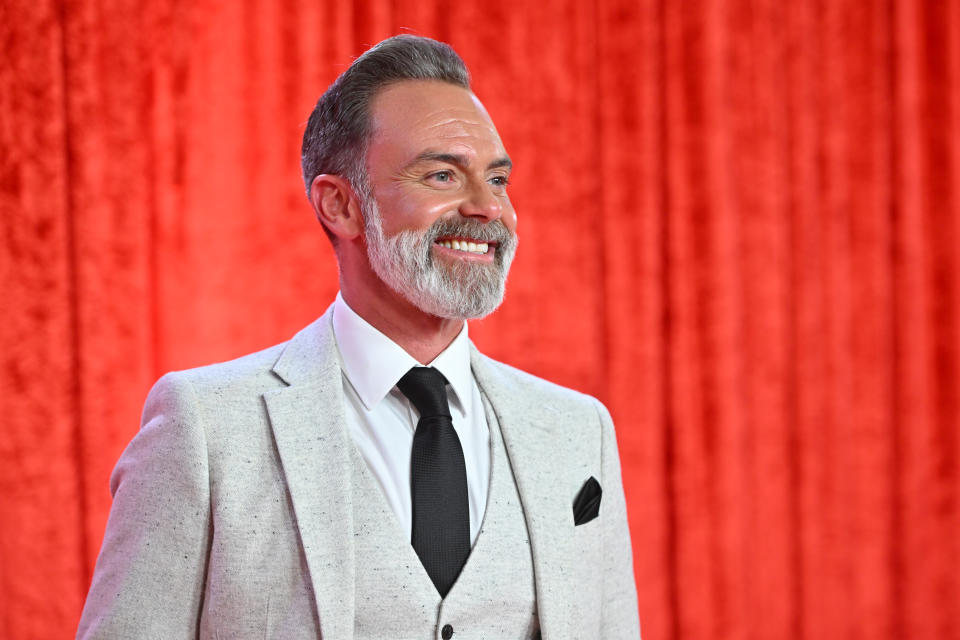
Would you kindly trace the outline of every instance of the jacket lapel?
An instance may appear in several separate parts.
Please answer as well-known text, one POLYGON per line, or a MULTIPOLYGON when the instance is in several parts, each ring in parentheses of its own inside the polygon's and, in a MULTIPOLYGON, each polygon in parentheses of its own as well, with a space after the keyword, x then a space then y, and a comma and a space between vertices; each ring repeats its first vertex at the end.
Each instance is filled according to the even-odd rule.
POLYGON ((350 441, 345 425, 340 367, 331 324, 332 313, 329 309, 326 314, 293 337, 272 370, 289 386, 263 395, 292 501, 316 602, 322 636, 326 638, 352 638, 354 626, 355 566, 351 473, 349 451, 350 441))
POLYGON ((523 508, 532 549, 539 619, 542 637, 567 637, 571 608, 576 606, 575 584, 569 573, 568 560, 576 553, 572 535, 573 521, 570 501, 562 489, 565 470, 572 468, 576 452, 576 440, 564 433, 561 417, 545 402, 539 402, 536 392, 527 387, 519 388, 488 363, 486 358, 472 347, 471 365, 478 385, 489 401, 498 421, 523 508))

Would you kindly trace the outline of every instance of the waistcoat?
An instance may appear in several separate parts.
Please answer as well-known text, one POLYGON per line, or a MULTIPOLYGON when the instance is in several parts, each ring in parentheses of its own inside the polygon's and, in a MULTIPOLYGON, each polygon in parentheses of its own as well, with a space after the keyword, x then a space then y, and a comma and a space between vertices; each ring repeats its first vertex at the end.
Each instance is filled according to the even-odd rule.
POLYGON ((509 638, 514 639, 539 638, 531 548, 521 504, 495 415, 484 396, 484 405, 490 430, 491 470, 488 498, 483 522, 469 557, 457 580, 445 598, 441 599, 410 543, 410 533, 402 529, 365 462, 355 447, 351 447, 354 517, 356 588, 354 637, 358 640, 380 639, 401 640, 456 640, 509 638))

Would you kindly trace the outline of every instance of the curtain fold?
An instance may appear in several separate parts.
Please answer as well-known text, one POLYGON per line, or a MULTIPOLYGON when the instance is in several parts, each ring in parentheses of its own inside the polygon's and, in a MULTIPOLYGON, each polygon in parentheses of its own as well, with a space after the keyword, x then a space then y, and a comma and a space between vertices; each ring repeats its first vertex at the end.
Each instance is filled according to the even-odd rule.
POLYGON ((136 428, 143 398, 164 371, 224 360, 282 341, 324 311, 337 291, 336 262, 303 194, 299 171, 300 135, 315 100, 356 55, 383 37, 406 31, 447 40, 461 53, 516 165, 510 190, 519 215, 520 246, 502 309, 470 326, 473 339, 488 355, 601 398, 611 410, 618 428, 644 639, 960 639, 960 120, 960 1, 602 0, 591 2, 274 1, 212 2, 7 0, 0 7, 0 244, 0 416, 0 635, 16 639, 69 637, 75 629, 109 511, 108 475, 136 428))

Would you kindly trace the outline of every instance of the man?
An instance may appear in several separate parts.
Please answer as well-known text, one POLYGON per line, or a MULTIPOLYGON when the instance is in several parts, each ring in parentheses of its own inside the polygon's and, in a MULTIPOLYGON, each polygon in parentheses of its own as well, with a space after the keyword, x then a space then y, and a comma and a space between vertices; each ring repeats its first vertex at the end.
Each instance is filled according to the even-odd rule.
POLYGON ((469 87, 467 69, 449 46, 425 38, 398 36, 382 42, 356 60, 320 99, 304 134, 303 167, 309 198, 336 251, 342 291, 326 314, 285 343, 228 363, 166 375, 155 385, 145 405, 142 428, 122 456, 110 481, 115 501, 78 634, 82 638, 582 638, 639 638, 630 546, 615 437, 609 415, 598 401, 523 373, 478 354, 467 337, 466 319, 484 316, 499 305, 515 245, 516 216, 506 192, 511 164, 493 123, 469 87))

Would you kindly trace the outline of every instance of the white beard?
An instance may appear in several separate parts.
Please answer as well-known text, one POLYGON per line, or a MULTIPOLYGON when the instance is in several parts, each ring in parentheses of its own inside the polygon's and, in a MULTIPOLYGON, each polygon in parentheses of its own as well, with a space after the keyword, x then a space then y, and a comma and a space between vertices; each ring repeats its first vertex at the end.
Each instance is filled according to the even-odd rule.
POLYGON ((362 198, 368 258, 374 271, 384 283, 422 311, 443 318, 464 320, 484 317, 496 309, 503 300, 507 275, 516 250, 517 238, 499 221, 484 223, 460 217, 450 220, 439 219, 425 231, 405 230, 387 238, 383 233, 381 216, 374 197, 362 198), (493 264, 484 264, 464 260, 450 265, 433 261, 432 248, 438 238, 449 236, 475 238, 479 240, 497 242, 493 264))

